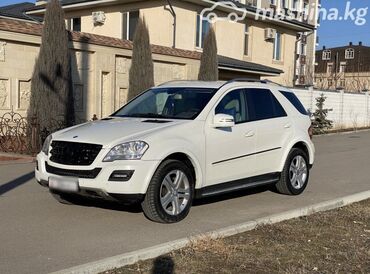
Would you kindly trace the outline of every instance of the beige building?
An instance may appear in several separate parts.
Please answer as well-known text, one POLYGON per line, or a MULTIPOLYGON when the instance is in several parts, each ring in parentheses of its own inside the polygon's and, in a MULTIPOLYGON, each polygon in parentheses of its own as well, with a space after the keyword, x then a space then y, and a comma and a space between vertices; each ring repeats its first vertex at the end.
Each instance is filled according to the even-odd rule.
MULTIPOLYGON (((272 80, 292 87, 294 78, 313 70, 305 68, 306 64, 313 66, 316 38, 314 31, 316 24, 317 9, 319 5, 318 0, 252 0, 230 1, 234 5, 226 6, 221 5, 211 6, 218 1, 200 0, 154 0, 150 1, 130 0, 61 0, 66 16, 66 25, 72 30, 130 40, 133 38, 137 20, 139 16, 144 17, 148 26, 152 44, 194 51, 202 52, 202 41, 210 25, 207 20, 201 17, 202 11, 207 8, 209 12, 214 12, 218 17, 227 18, 230 13, 236 13, 241 20, 234 22, 220 20, 212 24, 216 31, 219 55, 267 66, 282 71, 282 73, 262 74, 258 71, 239 71, 242 69, 236 67, 233 71, 258 75, 259 77, 274 76, 272 80), (293 18, 273 18, 276 14, 285 15, 291 15, 293 18), (261 17, 256 21, 256 16, 261 9, 261 15, 267 15, 265 19, 261 17), (305 14, 310 15, 306 19, 305 14)), ((27 12, 28 15, 42 16, 45 11, 45 1, 40 0, 34 8, 27 12)), ((221 69, 221 78, 225 70, 221 69)), ((229 69, 226 74, 231 74, 229 69)), ((249 77, 254 75, 245 75, 249 77)))
MULTIPOLYGON (((229 79, 238 77, 267 78, 292 87, 297 68, 297 48, 301 34, 313 33, 314 25, 304 19, 301 12, 297 11, 297 19, 278 19, 271 17, 279 11, 287 11, 289 7, 301 8, 306 1, 270 1, 248 1, 251 5, 237 3, 232 7, 212 7, 215 1, 203 0, 161 0, 146 1, 132 0, 61 0, 66 16, 66 25, 71 30, 72 38, 70 45, 72 53, 73 81, 76 109, 80 119, 89 119, 95 114, 100 118, 110 114, 126 102, 128 85, 128 75, 131 59, 132 40, 138 16, 145 18, 149 28, 153 54, 155 79, 156 84, 175 79, 197 79, 202 49, 202 40, 210 24, 200 16, 205 8, 211 9, 220 17, 226 17, 231 13, 245 18, 237 22, 222 20, 213 23, 217 36, 220 78, 229 79), (271 14, 266 13, 266 20, 256 20, 256 13, 263 7, 268 7, 271 14)), ((27 13, 19 6, 8 9, 3 13, 0 7, 0 115, 11 110, 25 114, 28 105, 33 67, 40 47, 42 26, 42 16, 45 11, 45 2, 39 1, 35 7, 27 7, 27 13), (13 10, 13 15, 9 17, 9 10, 13 10)), ((307 55, 310 50, 305 40, 307 55)))
POLYGON ((347 92, 364 92, 370 90, 370 47, 365 45, 361 41, 357 46, 351 42, 347 45, 333 48, 328 48, 324 47, 316 53, 315 86, 320 89, 333 90, 341 89, 347 92))

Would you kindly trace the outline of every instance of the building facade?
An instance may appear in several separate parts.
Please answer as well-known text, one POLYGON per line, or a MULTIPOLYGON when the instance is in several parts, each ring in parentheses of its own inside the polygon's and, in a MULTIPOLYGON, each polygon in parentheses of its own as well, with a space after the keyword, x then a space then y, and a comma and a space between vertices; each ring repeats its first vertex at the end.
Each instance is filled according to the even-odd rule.
POLYGON ((351 41, 347 46, 332 48, 323 47, 323 49, 316 52, 315 84, 317 88, 332 90, 342 89, 348 92, 361 92, 369 90, 370 86, 370 47, 366 46, 361 42, 355 46, 351 41))
MULTIPOLYGON (((319 0, 252 0, 230 1, 233 5, 226 6, 217 5, 217 1, 201 0, 155 0, 149 1, 135 0, 91 1, 71 0, 61 0, 66 16, 66 23, 68 28, 75 31, 79 31, 129 40, 133 39, 138 18, 143 16, 148 26, 152 44, 194 51, 202 52, 202 41, 210 26, 206 18, 200 16, 208 13, 201 13, 205 9, 215 13, 220 18, 228 18, 229 13, 236 13, 241 19, 236 22, 231 22, 227 20, 218 20, 212 24, 216 32, 219 55, 244 61, 264 65, 283 71, 278 75, 262 75, 258 72, 237 70, 233 72, 249 73, 248 77, 264 77, 277 82, 289 86, 300 83, 305 84, 304 77, 307 72, 313 72, 314 56, 316 40, 315 34, 317 10, 319 6, 319 0), (279 14, 287 17, 278 17, 279 14), (261 16, 256 19, 259 12, 261 16), (309 65, 313 68, 306 69, 309 65)), ((37 1, 36 6, 27 12, 28 15, 42 16, 45 11, 45 0, 37 1)), ((230 70, 220 69, 221 79, 230 75, 230 70)))
MULTIPOLYGON (((138 18, 143 17, 148 25, 153 53, 155 84, 159 84, 169 80, 197 79, 202 51, 202 40, 211 24, 200 15, 205 8, 212 8, 219 17, 226 17, 232 12, 245 18, 234 23, 226 20, 220 20, 212 23, 216 31, 219 54, 219 71, 221 80, 243 77, 252 78, 265 78, 291 87, 297 80, 297 50, 302 34, 314 33, 314 25, 302 17, 302 13, 297 13, 297 19, 277 19, 273 17, 280 11, 288 12, 289 7, 300 7, 308 1, 248 1, 234 2, 236 6, 228 7, 214 6, 215 1, 203 0, 156 0, 150 1, 128 0, 61 0, 66 17, 66 25, 71 35, 70 47, 72 59, 72 74, 76 113, 81 120, 91 119, 94 114, 99 118, 107 116, 127 102, 128 78, 131 61, 133 36, 138 18), (267 8, 265 20, 256 20, 256 13, 263 8, 267 8)), ((36 6, 28 5, 0 8, 0 116, 12 110, 25 115, 28 108, 33 67, 38 54, 41 41, 42 17, 45 11, 45 1, 38 1, 36 6)), ((310 51, 307 39, 301 42, 306 45, 307 56, 310 51)))

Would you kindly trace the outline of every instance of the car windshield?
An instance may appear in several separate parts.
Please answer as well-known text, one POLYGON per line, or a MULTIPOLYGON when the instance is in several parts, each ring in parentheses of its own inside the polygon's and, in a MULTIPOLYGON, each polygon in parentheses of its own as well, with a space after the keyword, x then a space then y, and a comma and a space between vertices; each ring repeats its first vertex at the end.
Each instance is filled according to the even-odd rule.
POLYGON ((111 116, 126 117, 160 118, 175 119, 186 119, 191 120, 196 118, 207 104, 215 93, 216 89, 204 88, 155 88, 147 91, 130 102, 111 116))

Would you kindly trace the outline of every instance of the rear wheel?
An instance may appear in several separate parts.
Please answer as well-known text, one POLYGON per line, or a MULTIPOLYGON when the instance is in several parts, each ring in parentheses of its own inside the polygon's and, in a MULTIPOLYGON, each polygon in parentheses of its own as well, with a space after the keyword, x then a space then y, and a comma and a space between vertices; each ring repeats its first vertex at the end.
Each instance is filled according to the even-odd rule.
POLYGON ((191 172, 188 166, 182 162, 177 160, 165 160, 158 168, 153 176, 148 188, 144 201, 142 203, 142 208, 146 216, 153 221, 163 223, 171 223, 178 222, 185 218, 188 214, 193 201, 194 191, 194 180, 191 172))
POLYGON ((291 195, 299 195, 304 191, 307 186, 309 178, 309 166, 308 157, 305 152, 298 148, 293 148, 289 154, 279 181, 276 185, 277 190, 282 194, 291 195))

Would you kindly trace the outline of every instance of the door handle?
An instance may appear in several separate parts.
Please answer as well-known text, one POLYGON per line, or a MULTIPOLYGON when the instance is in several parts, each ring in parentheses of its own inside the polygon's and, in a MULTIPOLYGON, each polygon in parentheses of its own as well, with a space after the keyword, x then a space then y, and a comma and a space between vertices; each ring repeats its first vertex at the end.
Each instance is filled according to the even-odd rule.
POLYGON ((252 137, 256 134, 255 133, 254 131, 250 131, 246 133, 245 136, 245 137, 249 138, 247 137, 252 137))
POLYGON ((284 128, 287 129, 291 128, 292 125, 289 123, 285 125, 284 128))

